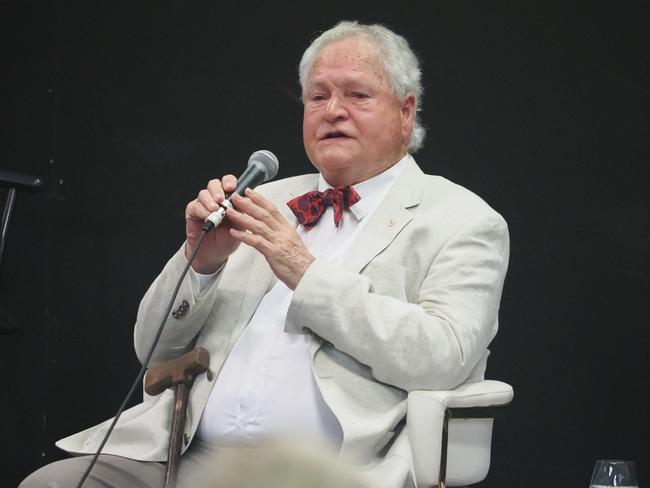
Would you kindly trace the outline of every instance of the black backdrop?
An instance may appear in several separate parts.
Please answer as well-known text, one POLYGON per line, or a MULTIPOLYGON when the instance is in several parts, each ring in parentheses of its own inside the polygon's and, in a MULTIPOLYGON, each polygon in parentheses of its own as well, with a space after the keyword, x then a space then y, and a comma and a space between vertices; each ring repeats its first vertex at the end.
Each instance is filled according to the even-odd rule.
POLYGON ((260 147, 274 150, 281 162, 280 177, 311 170, 301 145, 301 108, 295 70, 301 52, 316 33, 344 18, 383 22, 407 36, 423 60, 425 88, 423 120, 428 129, 426 145, 416 157, 427 172, 443 175, 477 192, 506 217, 511 228, 512 256, 502 304, 500 333, 494 342, 487 376, 512 383, 516 391, 515 403, 496 424, 492 471, 482 486, 586 486, 596 457, 633 458, 639 465, 642 486, 649 483, 648 414, 648 247, 649 67, 648 1, 628 1, 597 7, 592 3, 477 2, 329 3, 262 7, 248 2, 226 8, 215 2, 131 2, 127 4, 4 1, 1 5, 0 169, 38 174, 46 180, 45 192, 18 195, 0 278, 0 306, 21 325, 18 334, 0 337, 2 377, 2 486, 11 486, 37 466, 63 457, 52 441, 112 416, 138 367, 131 344, 135 311, 147 286, 182 241, 184 204, 212 177, 241 171, 249 154, 260 147))

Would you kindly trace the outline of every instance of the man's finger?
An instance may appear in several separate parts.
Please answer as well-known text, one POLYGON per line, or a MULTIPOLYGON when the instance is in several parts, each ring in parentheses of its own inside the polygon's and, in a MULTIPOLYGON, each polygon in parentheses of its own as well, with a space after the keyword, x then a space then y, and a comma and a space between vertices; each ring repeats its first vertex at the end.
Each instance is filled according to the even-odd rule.
POLYGON ((234 208, 232 208, 227 210, 226 214, 228 218, 237 228, 250 231, 254 234, 262 236, 266 238, 271 234, 271 230, 265 222, 258 220, 246 213, 239 211, 234 208))
POLYGON ((248 232, 236 229, 231 229, 230 232, 231 236, 249 246, 254 248, 267 258, 272 254, 273 244, 261 236, 248 232))
POLYGON ((260 194, 250 189, 245 190, 246 198, 242 198, 241 206, 237 201, 236 207, 260 220, 264 221, 268 226, 274 230, 278 230, 287 225, 287 221, 277 208, 276 206, 266 199, 260 194))
POLYGON ((211 212, 216 210, 219 206, 215 198, 212 194, 208 189, 205 189, 200 191, 197 197, 196 201, 200 204, 207 210, 211 212))
POLYGON ((234 194, 231 200, 235 208, 241 212, 251 216, 255 219, 263 222, 272 229, 277 229, 279 223, 277 217, 270 213, 269 211, 253 202, 251 199, 242 197, 234 194))
POLYGON ((207 190, 215 201, 219 202, 223 201, 225 197, 225 193, 222 187, 221 180, 217 179, 213 179, 208 182, 207 190))
POLYGON ((197 200, 192 201, 187 205, 186 210, 186 219, 193 220, 204 220, 211 212, 202 204, 197 200))
POLYGON ((235 190, 237 183, 237 179, 234 175, 230 174, 228 174, 223 177, 221 181, 222 187, 223 185, 223 190, 227 193, 231 193, 235 190))
POLYGON ((246 197, 248 197, 253 203, 267 211, 275 219, 279 218, 284 219, 275 205, 274 205, 260 194, 249 188, 245 190, 246 197))
POLYGON ((240 241, 252 247, 257 249, 261 244, 264 239, 260 236, 246 231, 232 228, 230 231, 231 236, 240 241))

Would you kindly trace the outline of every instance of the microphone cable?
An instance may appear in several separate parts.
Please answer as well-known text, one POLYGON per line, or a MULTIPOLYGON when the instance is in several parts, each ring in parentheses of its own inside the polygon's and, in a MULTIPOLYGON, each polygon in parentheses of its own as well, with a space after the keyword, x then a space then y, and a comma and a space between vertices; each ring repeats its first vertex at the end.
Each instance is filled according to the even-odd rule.
MULTIPOLYGON (((204 223, 201 233, 197 240, 193 251, 174 289, 172 296, 164 313, 162 319, 152 343, 143 362, 139 372, 127 395, 118 410, 102 441, 76 487, 81 488, 97 460, 116 424, 136 390, 140 386, 150 360, 162 334, 165 325, 183 281, 189 269, 199 250, 205 236, 213 229, 221 223, 227 210, 231 205, 229 201, 230 195, 227 195, 227 199, 219 204, 219 210, 210 214, 204 223)), ((246 187, 253 188, 263 181, 268 181, 277 175, 279 165, 277 157, 269 150, 257 150, 250 156, 246 170, 240 177, 234 192, 242 195, 246 187)))
POLYGON ((158 343, 182 283, 192 263, 196 256, 204 238, 211 229, 207 230, 204 226, 197 240, 193 251, 174 289, 172 296, 164 313, 162 319, 152 343, 142 363, 142 365, 130 389, 119 408, 110 426, 92 459, 75 488, 81 488, 97 461, 108 439, 120 417, 138 387, 140 387, 145 373, 154 351, 158 343))

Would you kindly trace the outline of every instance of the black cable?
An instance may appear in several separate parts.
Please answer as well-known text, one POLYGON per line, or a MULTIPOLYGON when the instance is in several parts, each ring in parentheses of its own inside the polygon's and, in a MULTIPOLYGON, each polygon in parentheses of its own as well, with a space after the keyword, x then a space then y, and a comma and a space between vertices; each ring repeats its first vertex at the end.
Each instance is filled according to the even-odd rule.
POLYGON ((193 261, 197 254, 203 240, 209 231, 204 228, 196 242, 194 249, 177 283, 159 326, 156 334, 144 360, 138 374, 127 395, 120 406, 113 420, 94 456, 75 488, 81 488, 94 466, 117 422, 137 388, 139 388, 151 358, 163 331, 165 325, 183 281, 193 261))

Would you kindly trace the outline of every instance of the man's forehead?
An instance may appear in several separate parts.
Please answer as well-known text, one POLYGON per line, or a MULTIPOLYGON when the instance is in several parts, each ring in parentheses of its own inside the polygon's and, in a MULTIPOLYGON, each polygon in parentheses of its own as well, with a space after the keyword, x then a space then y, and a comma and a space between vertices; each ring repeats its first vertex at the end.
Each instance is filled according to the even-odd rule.
POLYGON ((362 64, 375 64, 379 62, 380 49, 367 39, 363 37, 358 36, 356 37, 345 38, 334 41, 322 48, 316 57, 315 64, 326 62, 344 61, 362 64))
POLYGON ((318 83, 320 76, 326 70, 331 68, 345 70, 352 81, 356 78, 360 80, 368 74, 374 75, 377 79, 382 80, 386 78, 386 74, 380 58, 380 51, 374 44, 362 37, 353 37, 335 41, 323 48, 318 54, 310 71, 308 78, 308 84, 318 83))

